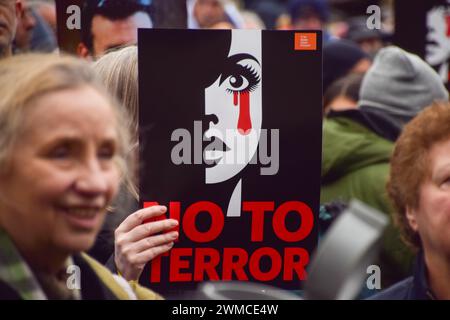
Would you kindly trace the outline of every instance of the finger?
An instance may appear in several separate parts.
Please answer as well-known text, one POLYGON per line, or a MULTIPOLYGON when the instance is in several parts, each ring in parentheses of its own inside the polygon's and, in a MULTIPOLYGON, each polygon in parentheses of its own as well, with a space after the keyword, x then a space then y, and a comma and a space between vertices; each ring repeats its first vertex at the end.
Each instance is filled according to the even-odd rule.
POLYGON ((145 264, 154 259, 160 255, 163 254, 168 251, 173 247, 174 243, 170 241, 170 243, 151 248, 144 251, 136 255, 136 260, 135 258, 136 263, 141 264, 145 264))
POLYGON ((143 224, 137 226, 132 230, 126 233, 125 238, 126 242, 135 242, 150 236, 157 234, 157 233, 169 230, 177 226, 179 221, 172 219, 165 219, 163 220, 155 221, 143 224))
POLYGON ((131 248, 130 249, 137 254, 141 253, 149 249, 159 246, 163 245, 168 244, 175 241, 178 237, 179 236, 178 232, 174 231, 169 233, 168 233, 145 238, 132 244, 131 248))
POLYGON ((161 206, 153 206, 146 208, 141 209, 133 213, 126 218, 119 226, 116 231, 120 233, 124 233, 129 231, 133 229, 137 226, 142 224, 144 220, 154 217, 160 216, 166 212, 167 212, 167 208, 165 206, 161 206))

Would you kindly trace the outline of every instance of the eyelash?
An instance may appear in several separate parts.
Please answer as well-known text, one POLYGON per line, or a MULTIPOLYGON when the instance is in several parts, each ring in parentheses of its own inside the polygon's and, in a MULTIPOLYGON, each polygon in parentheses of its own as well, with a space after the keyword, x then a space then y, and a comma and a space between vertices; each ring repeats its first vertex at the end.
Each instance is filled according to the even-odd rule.
MULTIPOLYGON (((49 156, 50 158, 60 160, 64 159, 70 155, 71 151, 71 147, 68 145, 61 145, 54 148, 54 149, 50 151, 49 156)), ((106 146, 102 146, 97 153, 97 157, 108 160, 114 158, 115 154, 115 152, 114 147, 106 146)))
POLYGON ((49 157, 53 159, 61 159, 67 156, 70 150, 69 151, 70 147, 67 145, 60 145, 51 150, 49 154, 49 157))
POLYGON ((113 147, 105 146, 107 147, 102 147, 99 151, 98 156, 105 159, 109 159, 108 160, 113 158, 115 154, 113 147))
POLYGON ((237 75, 247 79, 247 80, 249 84, 247 88, 243 90, 236 90, 228 89, 227 87, 226 91, 231 94, 237 92, 241 93, 250 92, 254 91, 258 86, 260 81, 260 77, 257 72, 256 70, 249 66, 236 65, 236 72, 229 72, 231 73, 226 76, 226 80, 228 77, 237 75))

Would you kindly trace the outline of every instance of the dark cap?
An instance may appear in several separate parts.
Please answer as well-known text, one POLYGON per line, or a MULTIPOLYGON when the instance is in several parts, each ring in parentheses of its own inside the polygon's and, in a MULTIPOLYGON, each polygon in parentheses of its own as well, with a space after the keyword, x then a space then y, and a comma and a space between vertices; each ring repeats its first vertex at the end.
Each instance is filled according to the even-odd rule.
POLYGON ((291 17, 292 21, 295 21, 299 19, 311 17, 309 16, 313 15, 318 16, 320 20, 324 22, 328 20, 329 15, 329 11, 328 4, 326 0, 291 0, 288 4, 288 11, 291 17))
POLYGON ((323 50, 323 91, 325 92, 331 83, 340 78, 348 74, 357 63, 363 59, 368 58, 368 55, 354 43, 348 40, 334 40, 324 45, 323 50))

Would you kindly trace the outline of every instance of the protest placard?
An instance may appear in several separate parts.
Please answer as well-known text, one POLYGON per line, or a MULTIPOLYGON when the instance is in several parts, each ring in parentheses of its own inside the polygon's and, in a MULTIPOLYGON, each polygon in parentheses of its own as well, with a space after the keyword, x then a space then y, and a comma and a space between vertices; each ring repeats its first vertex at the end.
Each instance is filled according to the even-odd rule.
POLYGON ((139 80, 140 102, 139 124, 140 136, 140 199, 143 207, 158 203, 168 206, 168 216, 179 220, 179 238, 171 252, 152 261, 147 267, 141 278, 141 282, 160 292, 191 289, 200 282, 208 280, 236 280, 261 282, 291 289, 298 289, 301 281, 306 278, 306 268, 312 251, 317 243, 317 230, 316 219, 318 215, 320 187, 322 114, 321 33, 316 31, 202 30, 139 30, 139 80))

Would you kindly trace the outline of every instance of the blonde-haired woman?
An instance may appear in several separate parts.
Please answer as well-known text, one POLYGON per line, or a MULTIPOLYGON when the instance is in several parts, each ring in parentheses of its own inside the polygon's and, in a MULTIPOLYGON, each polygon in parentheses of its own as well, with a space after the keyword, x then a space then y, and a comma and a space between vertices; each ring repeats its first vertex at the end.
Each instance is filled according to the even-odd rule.
POLYGON ((137 286, 132 289, 124 279, 112 275, 107 269, 83 252, 91 247, 102 224, 108 208, 116 195, 121 178, 127 175, 126 154, 130 136, 122 122, 124 115, 99 82, 90 66, 73 58, 48 55, 22 55, 0 61, 0 298, 7 299, 115 299, 158 298, 156 294, 137 286))
POLYGON ((138 69, 137 46, 129 46, 109 52, 96 61, 93 65, 94 69, 103 81, 109 91, 115 95, 117 99, 121 102, 128 115, 130 129, 131 129, 133 143, 136 143, 138 133, 137 129, 138 117, 138 69))

